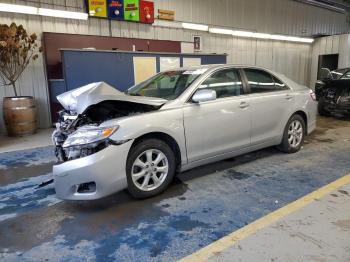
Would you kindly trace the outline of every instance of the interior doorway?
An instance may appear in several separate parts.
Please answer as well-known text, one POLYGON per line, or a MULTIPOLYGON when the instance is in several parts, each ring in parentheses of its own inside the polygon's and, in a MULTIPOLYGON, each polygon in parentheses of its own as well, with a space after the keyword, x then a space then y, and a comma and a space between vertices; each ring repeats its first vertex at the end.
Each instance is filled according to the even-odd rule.
POLYGON ((323 68, 327 68, 331 71, 338 69, 338 64, 339 54, 328 54, 326 55, 319 55, 318 64, 317 80, 318 79, 320 79, 320 69, 323 68))

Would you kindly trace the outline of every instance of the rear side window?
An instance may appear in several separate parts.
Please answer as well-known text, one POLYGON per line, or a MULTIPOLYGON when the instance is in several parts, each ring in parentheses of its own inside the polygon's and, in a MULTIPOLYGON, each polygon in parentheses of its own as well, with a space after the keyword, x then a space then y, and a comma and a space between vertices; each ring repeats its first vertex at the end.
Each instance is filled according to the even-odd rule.
POLYGON ((256 69, 244 69, 245 74, 247 78, 251 91, 251 93, 257 93, 268 92, 279 91, 283 90, 288 89, 286 85, 282 82, 270 74, 264 71, 256 69))
POLYGON ((227 97, 236 96, 243 94, 243 87, 241 79, 239 73, 237 69, 224 69, 214 73, 210 76, 200 85, 199 89, 210 89, 216 91, 217 98, 223 98, 227 97))
POLYGON ((289 88, 282 82, 278 79, 276 77, 272 76, 273 79, 275 83, 275 89, 278 90, 285 90, 289 88))

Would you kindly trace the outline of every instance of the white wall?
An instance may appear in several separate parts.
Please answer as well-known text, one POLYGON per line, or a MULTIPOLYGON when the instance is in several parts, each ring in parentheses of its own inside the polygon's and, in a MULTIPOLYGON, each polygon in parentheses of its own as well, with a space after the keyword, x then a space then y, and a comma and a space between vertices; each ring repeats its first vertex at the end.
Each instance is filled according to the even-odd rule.
POLYGON ((311 64, 310 83, 310 87, 314 88, 316 80, 317 80, 318 62, 319 55, 335 54, 339 54, 338 68, 350 67, 350 34, 343 34, 341 35, 337 35, 319 38, 314 41, 312 48, 312 59, 311 64))
MULTIPOLYGON (((300 35, 306 30, 306 34, 344 32, 349 30, 345 16, 341 14, 289 0, 156 0, 156 8, 175 10, 177 20, 189 21, 256 30, 260 32, 277 33, 300 35)), ((309 72, 311 59, 311 45, 281 42, 277 41, 247 39, 216 35, 179 29, 162 28, 136 23, 111 21, 111 36, 143 38, 182 41, 191 41, 194 34, 202 34, 203 46, 203 52, 228 53, 228 63, 260 65, 283 73, 297 82, 305 84, 310 82, 309 72)), ((55 32, 109 36, 109 21, 102 19, 90 19, 86 21, 3 13, 1 13, 0 22, 9 24, 14 21, 18 24, 23 24, 29 33, 36 32, 40 40, 42 32, 55 32)), ((38 106, 39 126, 43 128, 50 125, 50 117, 46 76, 42 57, 30 65, 19 81, 19 94, 35 96, 38 106)), ((55 6, 48 4, 37 4, 42 7, 73 10, 82 10, 84 0, 45 0, 46 3, 52 3, 61 6, 55 6), (74 6, 65 8, 65 5, 74 6)), ((8 88, 0 88, 0 115, 2 106, 2 97, 13 95, 12 90, 8 88)), ((0 133, 5 131, 4 125, 0 117, 0 133)), ((25 1, 11 0, 5 2, 23 4, 25 1)))

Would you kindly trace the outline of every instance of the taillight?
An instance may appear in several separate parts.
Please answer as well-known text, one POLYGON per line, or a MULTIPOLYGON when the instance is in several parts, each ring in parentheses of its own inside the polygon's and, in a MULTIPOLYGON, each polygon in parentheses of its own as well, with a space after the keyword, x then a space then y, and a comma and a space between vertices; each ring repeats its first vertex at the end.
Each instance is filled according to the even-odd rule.
POLYGON ((316 102, 316 95, 313 90, 311 90, 309 92, 310 96, 314 102, 315 100, 316 102))

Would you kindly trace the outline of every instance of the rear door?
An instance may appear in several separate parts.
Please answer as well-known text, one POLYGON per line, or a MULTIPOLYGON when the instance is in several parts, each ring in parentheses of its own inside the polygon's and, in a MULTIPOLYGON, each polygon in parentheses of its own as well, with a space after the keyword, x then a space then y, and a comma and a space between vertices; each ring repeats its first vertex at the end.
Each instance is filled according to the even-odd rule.
POLYGON ((221 69, 213 73, 199 85, 198 89, 210 89, 215 91, 217 95, 217 99, 210 101, 199 103, 194 103, 190 101, 184 106, 184 121, 188 161, 191 162, 211 157, 233 151, 250 145, 250 107, 245 101, 246 96, 241 78, 240 71, 234 67, 227 69, 221 69))
POLYGON ((244 70, 245 77, 248 84, 250 94, 247 100, 251 108, 252 118, 251 143, 254 145, 272 141, 280 138, 283 133, 284 127, 293 110, 295 99, 291 89, 276 77, 264 70, 253 68, 245 68, 244 70))

